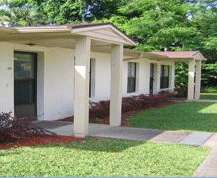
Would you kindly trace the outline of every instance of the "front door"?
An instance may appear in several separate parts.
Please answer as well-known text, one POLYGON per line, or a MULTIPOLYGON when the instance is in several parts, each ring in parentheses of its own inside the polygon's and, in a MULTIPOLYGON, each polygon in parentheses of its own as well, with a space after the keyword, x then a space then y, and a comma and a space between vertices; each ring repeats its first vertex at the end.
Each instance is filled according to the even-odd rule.
POLYGON ((37 84, 37 54, 33 53, 21 52, 15 52, 14 57, 14 95, 15 113, 16 117, 28 117, 31 119, 35 119, 37 114, 36 102, 37 90, 36 92, 37 84))

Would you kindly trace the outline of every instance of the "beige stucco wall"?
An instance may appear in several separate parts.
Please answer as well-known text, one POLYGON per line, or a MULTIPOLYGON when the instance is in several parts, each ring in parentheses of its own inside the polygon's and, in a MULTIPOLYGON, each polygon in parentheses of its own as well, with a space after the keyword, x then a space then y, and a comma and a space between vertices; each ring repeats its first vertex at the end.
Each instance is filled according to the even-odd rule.
MULTIPOLYGON (((39 120, 55 120, 71 116, 73 113, 73 99, 74 77, 74 51, 70 49, 60 48, 51 48, 21 45, 8 43, 0 43, 0 112, 14 112, 14 72, 13 70, 14 50, 34 52, 38 53, 38 65, 37 96, 37 114, 39 120)), ((98 53, 92 52, 91 57, 96 59, 95 74, 95 96, 91 99, 95 101, 103 100, 107 100, 110 98, 111 74, 111 54, 105 53, 98 53)), ((141 94, 149 94, 150 63, 154 61, 152 61, 146 59, 142 60, 135 60, 138 64, 138 74, 137 89, 136 93, 128 94, 127 91, 127 62, 124 60, 123 67, 123 91, 122 95, 125 96, 141 94)), ((163 63, 174 65, 174 63, 168 62, 163 63)))
POLYGON ((13 70, 13 52, 12 45, 3 43, 0 43, 0 85, 0 112, 13 112, 14 110, 13 104, 14 102, 14 95, 13 88, 14 84, 13 77, 14 79, 13 70))
POLYGON ((37 85, 37 114, 39 119, 53 120, 68 117, 72 115, 73 111, 73 58, 73 51, 68 49, 59 48, 55 48, 31 47, 23 45, 12 44, 8 43, 0 43, 0 108, 0 112, 5 112, 14 111, 14 73, 13 69, 14 51, 26 51, 38 53, 38 69, 37 74, 38 78, 37 85))

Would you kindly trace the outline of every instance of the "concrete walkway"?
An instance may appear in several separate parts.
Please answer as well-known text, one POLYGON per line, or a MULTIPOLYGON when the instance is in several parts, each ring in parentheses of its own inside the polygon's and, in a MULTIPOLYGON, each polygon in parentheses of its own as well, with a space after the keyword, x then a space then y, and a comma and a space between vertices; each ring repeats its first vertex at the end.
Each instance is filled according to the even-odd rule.
MULTIPOLYGON (((197 146, 201 146, 213 135, 212 133, 204 132, 196 132, 174 131, 162 131, 155 129, 131 128, 133 127, 112 127, 108 125, 96 124, 89 124, 89 136, 96 137, 112 138, 123 139, 131 140, 144 141, 152 141, 158 143, 184 144, 186 145, 197 146)), ((72 136, 73 134, 73 124, 70 122, 57 121, 53 122, 43 121, 45 122, 39 122, 36 124, 46 129, 59 135, 72 136)))
POLYGON ((204 177, 212 177, 217 176, 217 134, 214 134, 211 138, 207 140, 207 142, 203 145, 212 149, 210 154, 209 155, 200 167, 196 170, 195 175, 195 176, 204 177))
MULTIPOLYGON (((206 132, 196 132, 174 131, 162 131, 154 129, 133 128, 129 127, 110 127, 109 125, 95 124, 89 124, 89 136, 96 137, 111 138, 131 140, 144 141, 151 141, 157 143, 183 144, 193 146, 200 146, 212 148, 211 152, 207 158, 202 164, 195 172, 195 176, 217 176, 217 134, 210 133, 206 132)), ((37 122, 36 124, 41 127, 46 128, 46 129, 59 135, 72 136, 73 134, 73 126, 72 122, 54 121, 51 122, 45 121, 43 122, 37 122)))

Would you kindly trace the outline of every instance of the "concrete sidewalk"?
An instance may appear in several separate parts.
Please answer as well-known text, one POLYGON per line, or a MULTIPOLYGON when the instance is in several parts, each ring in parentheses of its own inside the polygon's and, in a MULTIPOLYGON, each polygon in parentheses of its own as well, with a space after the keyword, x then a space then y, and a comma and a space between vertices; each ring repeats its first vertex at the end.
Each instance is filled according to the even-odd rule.
POLYGON ((195 176, 204 177, 212 177, 217 176, 217 134, 215 134, 203 145, 212 149, 210 154, 209 155, 203 163, 197 170, 195 173, 195 176))

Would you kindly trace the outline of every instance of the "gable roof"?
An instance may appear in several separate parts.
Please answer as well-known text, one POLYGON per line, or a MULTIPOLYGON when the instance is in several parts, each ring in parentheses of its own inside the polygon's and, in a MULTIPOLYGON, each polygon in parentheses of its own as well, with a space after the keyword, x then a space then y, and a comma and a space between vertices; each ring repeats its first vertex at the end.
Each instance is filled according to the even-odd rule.
POLYGON ((157 60, 169 60, 180 61, 184 61, 182 62, 189 60, 198 60, 202 61, 207 59, 198 51, 180 51, 174 52, 170 51, 162 52, 154 52, 156 51, 150 52, 144 52, 131 49, 126 49, 125 47, 124 52, 125 56, 124 60, 138 60, 146 58, 146 59, 157 60))
POLYGON ((115 40, 115 38, 121 37, 122 39, 122 43, 123 41, 126 45, 135 46, 136 44, 133 40, 124 33, 121 30, 111 23, 101 23, 97 24, 87 24, 69 25, 70 29, 71 28, 73 33, 86 34, 90 36, 94 37, 96 36, 92 33, 89 32, 95 31, 95 33, 96 33, 102 37, 109 40, 109 38, 113 38, 111 39, 115 40))
POLYGON ((155 55, 158 55, 163 56, 168 59, 189 59, 202 60, 206 60, 206 58, 198 51, 177 51, 173 52, 169 51, 164 51, 166 52, 149 52, 155 55))
POLYGON ((26 33, 53 33, 51 32, 60 33, 68 33, 76 35, 81 35, 88 36, 94 39, 101 39, 107 41, 111 41, 119 43, 123 43, 125 45, 134 46, 137 44, 125 34, 118 29, 117 27, 110 23, 102 23, 100 24, 75 24, 71 25, 45 26, 25 27, 13 27, 13 29, 17 31, 17 33, 25 34, 26 33))

